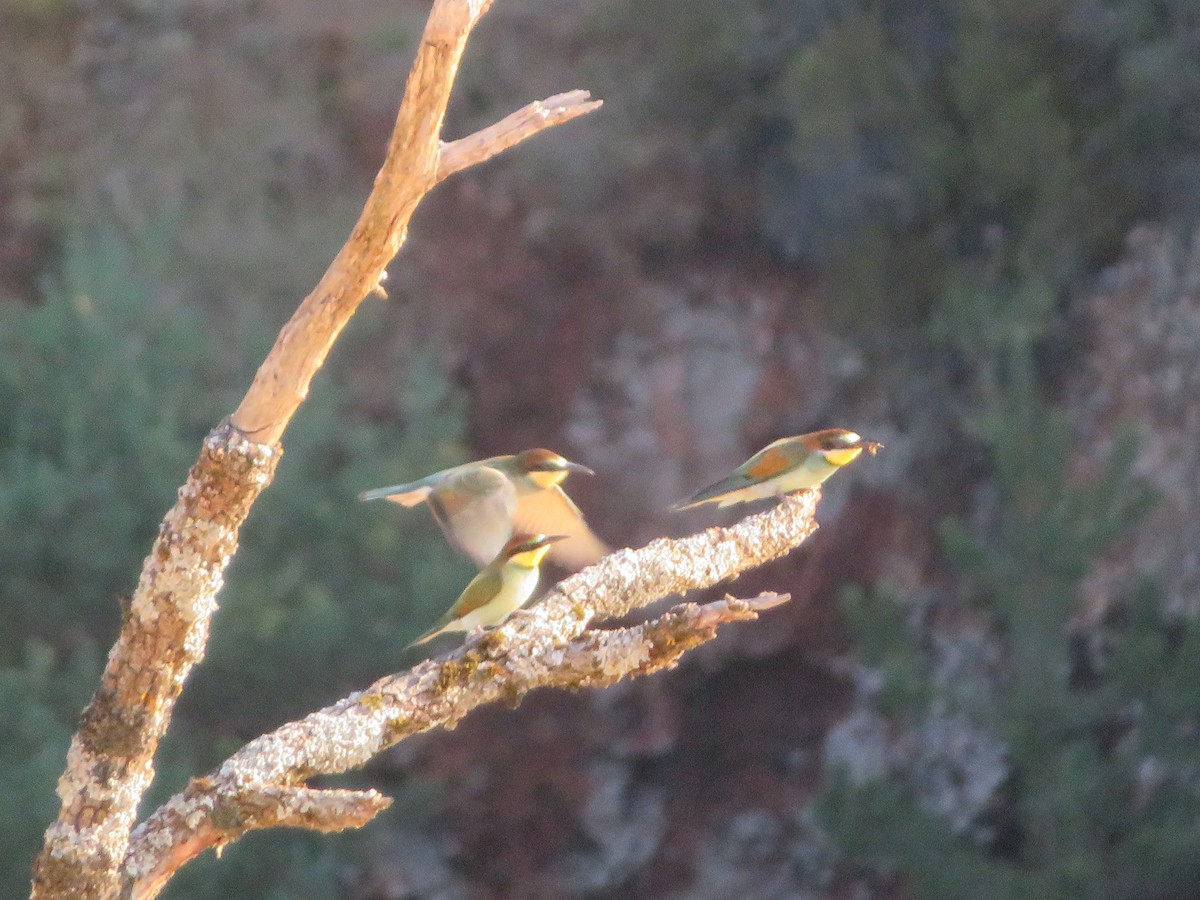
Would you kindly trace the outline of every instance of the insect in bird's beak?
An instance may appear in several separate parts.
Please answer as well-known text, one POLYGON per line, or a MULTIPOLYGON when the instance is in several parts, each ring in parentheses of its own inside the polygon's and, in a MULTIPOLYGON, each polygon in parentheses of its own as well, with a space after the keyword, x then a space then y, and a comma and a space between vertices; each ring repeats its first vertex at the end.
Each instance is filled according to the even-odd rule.
POLYGON ((879 450, 884 448, 883 444, 879 442, 868 440, 862 440, 858 445, 860 449, 864 450, 874 456, 879 450))

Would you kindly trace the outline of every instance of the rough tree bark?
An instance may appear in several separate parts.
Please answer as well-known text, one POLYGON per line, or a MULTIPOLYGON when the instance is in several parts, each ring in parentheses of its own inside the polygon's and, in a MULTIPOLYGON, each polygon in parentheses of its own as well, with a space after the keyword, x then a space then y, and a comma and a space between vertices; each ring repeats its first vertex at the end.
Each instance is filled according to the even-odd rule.
POLYGON ((603 688, 624 678, 650 674, 674 666, 684 652, 715 637, 719 624, 755 618, 758 612, 786 601, 789 595, 763 594, 747 601, 731 598, 702 605, 682 603, 655 620, 631 628, 587 632, 544 659, 504 654, 497 643, 458 652, 453 659, 426 663, 413 671, 383 679, 367 689, 251 742, 208 777, 193 779, 186 789, 166 803, 134 831, 128 864, 136 900, 154 898, 179 868, 207 849, 220 849, 252 830, 282 825, 329 831, 361 826, 390 805, 390 800, 375 791, 315 790, 289 784, 320 774, 332 774, 363 766, 371 757, 413 734, 438 726, 450 727, 476 706, 504 698, 513 703, 534 687, 603 688))
POLYGON ((386 268, 402 244, 417 203, 441 180, 531 136, 597 108, 586 92, 574 91, 532 104, 474 135, 447 144, 440 140, 446 106, 467 38, 491 0, 435 0, 411 71, 383 167, 347 243, 283 329, 234 414, 208 436, 175 504, 162 521, 98 688, 83 715, 57 788, 63 806, 34 865, 33 898, 153 896, 181 865, 208 847, 220 847, 253 828, 284 824, 331 830, 362 825, 390 802, 375 792, 313 790, 303 784, 316 773, 342 771, 415 731, 452 723, 481 701, 519 696, 536 685, 596 685, 671 665, 685 649, 711 637, 720 622, 752 617, 777 597, 676 608, 652 624, 608 632, 584 632, 595 615, 618 614, 672 592, 714 583, 790 550, 814 529, 815 491, 730 529, 616 554, 558 587, 537 611, 453 656, 390 679, 248 745, 209 778, 199 778, 140 826, 131 844, 136 808, 154 774, 153 759, 187 675, 203 656, 218 592, 250 507, 272 479, 282 453, 280 439, 337 337, 364 297, 380 288, 386 268))
MULTIPOLYGON (((597 687, 671 666, 683 652, 714 637, 720 623, 751 618, 787 597, 771 594, 745 601, 730 599, 702 606, 682 603, 654 621, 628 629, 588 630, 594 619, 620 616, 667 596, 711 586, 786 554, 814 532, 818 490, 789 497, 774 508, 727 528, 713 528, 683 539, 659 539, 638 550, 621 550, 557 585, 532 608, 473 645, 378 682, 366 690, 251 742, 209 776, 195 781, 136 828, 127 864, 139 898, 152 897, 179 867, 207 848, 224 846, 248 831, 307 816, 319 791, 286 795, 315 774, 334 774, 363 766, 371 757, 411 735, 437 727, 451 727, 478 705, 499 700, 514 702, 536 686, 597 687), (295 808, 285 812, 263 807, 260 797, 269 789, 295 808)), ((375 792, 341 793, 330 804, 338 814, 369 817, 386 806, 375 792)))
POLYGON ((32 896, 108 898, 121 894, 129 837, 138 803, 153 777, 153 757, 185 678, 202 657, 223 574, 236 547, 239 530, 257 496, 270 483, 282 451, 278 442, 335 340, 364 297, 379 286, 386 267, 404 241, 409 220, 421 198, 445 176, 481 161, 537 132, 590 111, 600 105, 578 90, 526 107, 479 134, 445 145, 439 139, 446 108, 461 56, 471 30, 490 4, 489 0, 435 0, 417 53, 384 162, 362 213, 343 249, 282 331, 235 413, 208 437, 174 507, 166 515, 146 561, 120 635, 110 654, 98 689, 83 716, 58 785, 62 806, 35 864, 32 896))

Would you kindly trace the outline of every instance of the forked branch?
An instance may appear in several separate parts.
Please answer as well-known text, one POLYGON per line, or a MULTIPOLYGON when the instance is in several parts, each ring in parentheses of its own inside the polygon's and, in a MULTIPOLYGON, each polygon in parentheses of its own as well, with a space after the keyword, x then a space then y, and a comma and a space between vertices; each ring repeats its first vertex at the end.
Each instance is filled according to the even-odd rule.
POLYGON ((473 644, 401 674, 386 677, 365 690, 247 744, 209 777, 195 781, 136 828, 127 866, 137 885, 136 897, 152 897, 175 870, 206 848, 222 846, 251 830, 275 824, 279 814, 257 817, 245 814, 244 793, 260 798, 264 790, 299 787, 315 775, 339 773, 364 766, 373 756, 409 736, 438 727, 452 727, 477 706, 500 700, 514 702, 536 687, 582 688, 603 686, 673 666, 684 652, 714 637, 719 624, 749 618, 787 599, 786 595, 764 594, 751 600, 726 599, 705 605, 681 603, 653 621, 628 628, 604 630, 589 627, 594 619, 621 616, 664 597, 717 584, 789 552, 813 533, 819 492, 813 489, 785 499, 776 507, 726 528, 713 528, 683 539, 659 539, 640 549, 619 551, 560 583, 530 610, 473 644))
POLYGON ((186 677, 204 655, 210 623, 227 564, 236 550, 240 529, 257 497, 271 481, 282 451, 279 441, 338 335, 367 294, 375 289, 404 240, 412 213, 429 190, 449 173, 485 159, 527 137, 596 107, 571 93, 545 102, 546 113, 533 115, 523 110, 477 136, 442 146, 441 133, 448 100, 468 36, 491 0, 435 0, 411 72, 382 169, 348 240, 317 285, 284 328, 231 419, 210 433, 173 507, 165 516, 147 559, 119 637, 110 652, 101 681, 69 749, 66 769, 57 786, 62 805, 34 867, 33 897, 85 897, 96 900, 119 897, 129 886, 123 867, 138 803, 154 775, 153 758, 186 677))

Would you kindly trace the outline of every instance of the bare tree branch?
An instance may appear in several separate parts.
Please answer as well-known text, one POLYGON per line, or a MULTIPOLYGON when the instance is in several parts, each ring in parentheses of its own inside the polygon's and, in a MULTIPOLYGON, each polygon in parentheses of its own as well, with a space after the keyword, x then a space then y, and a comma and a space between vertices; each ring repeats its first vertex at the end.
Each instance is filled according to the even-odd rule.
MULTIPOLYGON (((167 803, 134 831, 128 868, 135 874, 133 900, 151 900, 179 869, 207 849, 220 849, 250 831, 284 824, 329 832, 363 826, 392 802, 376 792, 350 792, 247 784, 254 756, 263 752, 260 738, 226 762, 214 777, 194 779, 187 789, 167 803)), ((765 593, 746 601, 730 597, 705 605, 681 604, 654 620, 629 628, 589 631, 562 650, 539 686, 575 688, 604 687, 626 678, 646 675, 675 666, 685 652, 715 637, 720 624, 757 618, 758 613, 789 600, 788 594, 765 593)), ((382 697, 393 689, 381 686, 390 678, 315 715, 330 714, 362 704, 382 708, 382 697)), ((383 742, 371 755, 391 745, 383 742)), ((528 686, 519 689, 515 697, 527 692, 528 686)))
MULTIPOLYGON (((210 807, 211 813, 193 827, 181 818, 168 803, 158 813, 170 827, 165 833, 184 836, 180 840, 165 846, 156 868, 134 884, 131 897, 139 900, 156 896, 180 867, 209 848, 218 851, 250 830, 279 826, 297 827, 326 832, 332 832, 361 827, 391 805, 391 799, 375 791, 353 791, 268 785, 243 787, 215 798, 210 807)), ((211 790, 213 785, 209 779, 199 778, 193 780, 179 797, 192 798, 211 790)), ((186 802, 179 805, 186 810, 186 802)))
MULTIPOLYGON (((783 499, 777 506, 726 528, 713 528, 683 539, 659 539, 640 549, 619 551, 558 584, 528 612, 444 658, 427 661, 404 673, 383 678, 366 690, 248 743, 208 778, 194 780, 189 788, 166 803, 135 830, 126 867, 137 886, 137 897, 153 897, 152 887, 209 845, 195 837, 207 833, 216 811, 236 801, 246 789, 258 792, 265 786, 296 787, 317 774, 335 774, 362 767, 376 754, 412 735, 437 727, 452 727, 474 708, 498 700, 516 702, 535 687, 598 687, 672 666, 685 651, 714 637, 719 623, 749 618, 786 598, 768 593, 747 602, 730 598, 703 606, 680 604, 652 622, 616 630, 585 630, 594 617, 619 616, 670 595, 717 584, 789 552, 814 532, 818 490, 810 490, 783 499)), ((263 825, 239 819, 243 832, 263 825)), ((236 838, 234 831, 222 830, 223 841, 236 838)))
POLYGON ((580 635, 595 618, 620 617, 664 597, 712 586, 787 554, 817 530, 815 515, 821 492, 814 488, 783 497, 775 507, 724 528, 712 528, 681 539, 659 538, 639 550, 626 549, 615 552, 594 565, 560 582, 526 615, 515 617, 502 629, 511 631, 519 646, 513 651, 537 656, 580 635))
POLYGON ((760 612, 788 601, 791 595, 768 592, 745 601, 728 595, 722 600, 701 605, 693 603, 679 604, 658 618, 633 627, 608 630, 590 630, 571 642, 562 654, 552 677, 559 683, 538 686, 555 686, 575 689, 606 687, 626 678, 641 676, 674 667, 685 652, 714 638, 720 625, 731 622, 755 619, 760 612))
MULTIPOLYGON (((69 749, 66 769, 57 786, 62 806, 34 866, 33 897, 83 897, 106 900, 122 893, 122 868, 138 803, 153 776, 153 758, 187 674, 202 659, 224 571, 236 549, 239 530, 257 496, 271 481, 282 451, 278 443, 333 343, 364 297, 376 288, 406 236, 408 224, 419 201, 450 169, 438 173, 443 158, 440 134, 450 93, 468 36, 491 0, 435 0, 411 71, 383 167, 349 238, 318 284, 283 329, 230 421, 218 427, 207 439, 147 557, 120 636, 110 652, 103 676, 69 749)), ((571 101, 564 111, 530 119, 536 124, 487 130, 450 155, 454 170, 487 157, 525 137, 595 108, 571 101)))
POLYGON ((464 138, 443 144, 436 175, 439 182, 463 169, 482 163, 504 150, 547 128, 590 112, 602 105, 602 101, 590 99, 590 92, 575 90, 533 102, 492 125, 464 138))
POLYGON ((224 570, 236 548, 238 530, 262 488, 271 481, 280 451, 250 442, 226 424, 207 437, 198 460, 159 529, 98 688, 85 712, 68 752, 67 767, 57 786, 63 804, 59 817, 47 830, 44 850, 35 864, 34 897, 116 897, 119 873, 138 802, 153 777, 153 757, 187 673, 201 659, 224 570))
POLYGON ((437 0, 432 8, 412 67, 385 159, 360 216, 343 248, 283 329, 232 418, 234 426, 264 444, 276 443, 305 396, 334 342, 363 299, 380 284, 386 268, 406 239, 408 224, 419 202, 437 183, 441 131, 453 83, 470 31, 492 2, 488 0, 437 0))

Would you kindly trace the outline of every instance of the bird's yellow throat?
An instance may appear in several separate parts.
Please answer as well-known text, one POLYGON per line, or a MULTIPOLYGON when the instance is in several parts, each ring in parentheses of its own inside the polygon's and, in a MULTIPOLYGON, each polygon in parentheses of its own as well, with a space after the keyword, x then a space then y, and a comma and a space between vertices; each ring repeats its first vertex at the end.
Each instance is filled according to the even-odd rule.
POLYGON ((547 544, 531 550, 522 552, 514 555, 510 558, 509 562, 525 568, 533 569, 538 567, 545 556, 549 551, 551 545, 547 544))
POLYGON ((556 486, 562 482, 569 473, 565 470, 560 471, 533 471, 528 474, 528 478, 542 490, 546 490, 556 486))
POLYGON ((862 453, 862 448, 858 447, 850 448, 827 450, 822 453, 828 461, 832 464, 839 467, 847 464, 857 458, 862 453))

